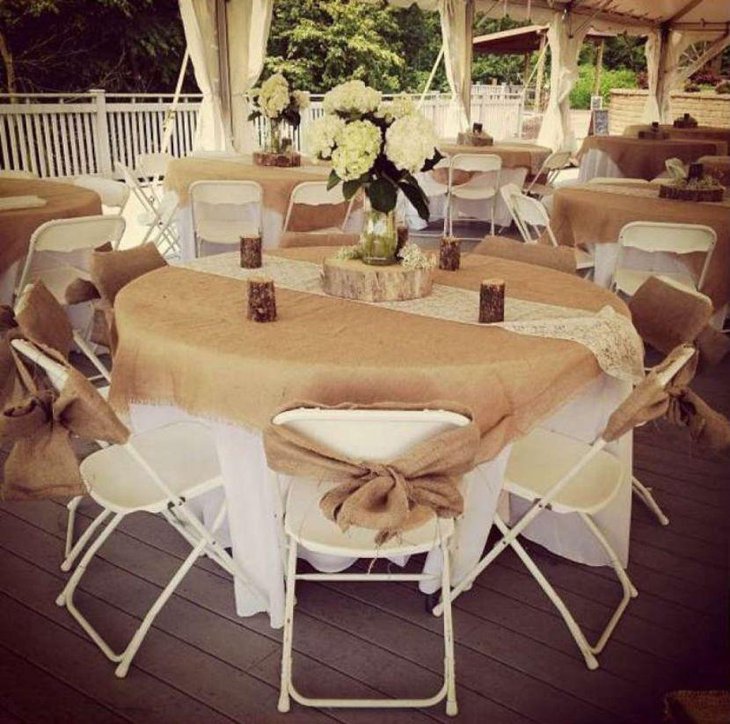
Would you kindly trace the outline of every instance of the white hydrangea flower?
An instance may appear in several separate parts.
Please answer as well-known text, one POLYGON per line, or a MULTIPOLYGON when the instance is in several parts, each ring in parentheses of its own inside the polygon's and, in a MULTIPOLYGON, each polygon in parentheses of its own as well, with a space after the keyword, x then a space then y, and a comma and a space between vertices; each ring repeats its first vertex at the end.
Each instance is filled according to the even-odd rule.
POLYGON ((294 90, 291 95, 294 102, 299 111, 307 109, 311 105, 310 94, 306 91, 294 90))
POLYGON ((382 118, 387 122, 391 122, 402 117, 416 112, 415 105, 410 97, 406 95, 397 95, 392 100, 381 103, 375 114, 377 117, 382 118))
POLYGON ((360 120, 347 123, 335 138, 336 146, 332 154, 333 167, 338 176, 344 181, 356 179, 371 169, 380 151, 382 142, 382 135, 380 129, 369 121, 360 120))
POLYGON ((311 155, 322 159, 329 159, 335 146, 337 135, 344 129, 346 124, 344 120, 336 116, 330 115, 325 115, 314 120, 309 126, 305 134, 305 146, 311 155))
POLYGON ((381 102, 382 93, 366 85, 360 80, 354 80, 340 84, 324 95, 323 106, 326 113, 342 112, 347 114, 358 113, 362 114, 375 111, 381 102))
POLYGON ((278 118, 287 107, 290 102, 289 84, 284 76, 280 74, 275 74, 262 83, 260 91, 258 95, 258 104, 264 114, 268 117, 273 119, 278 118))
POLYGON ((399 170, 403 170, 413 174, 421 170, 426 160, 433 157, 437 141, 433 126, 430 122, 419 113, 412 113, 394 121, 386 132, 386 139, 385 152, 387 156, 399 170))
POLYGON ((434 254, 427 254, 422 251, 418 245, 412 242, 409 242, 404 245, 399 254, 402 268, 407 270, 430 269, 435 268, 437 262, 434 254))

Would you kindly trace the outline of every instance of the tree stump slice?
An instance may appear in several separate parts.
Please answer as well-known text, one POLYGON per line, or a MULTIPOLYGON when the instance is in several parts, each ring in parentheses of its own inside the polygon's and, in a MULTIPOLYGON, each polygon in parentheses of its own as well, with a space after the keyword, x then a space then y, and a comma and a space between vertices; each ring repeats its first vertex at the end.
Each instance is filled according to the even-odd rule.
POLYGON ((659 188, 659 197, 668 199, 697 202, 723 202, 725 190, 721 185, 716 188, 687 188, 665 184, 661 184, 659 188))
POLYGON ((326 259, 323 264, 322 279, 323 290, 330 295, 343 298, 369 302, 400 301, 428 296, 431 292, 433 283, 433 269, 404 270, 400 265, 380 266, 368 265, 357 259, 344 260, 334 259, 326 259))

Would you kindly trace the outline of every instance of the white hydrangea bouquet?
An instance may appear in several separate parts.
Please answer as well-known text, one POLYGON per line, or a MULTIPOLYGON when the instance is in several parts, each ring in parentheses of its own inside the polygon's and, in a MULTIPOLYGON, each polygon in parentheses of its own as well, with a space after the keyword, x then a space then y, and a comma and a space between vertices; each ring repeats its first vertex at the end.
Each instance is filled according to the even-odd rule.
POLYGON ((263 82, 259 88, 254 88, 249 91, 249 96, 255 107, 248 117, 249 122, 262 117, 268 120, 269 126, 269 150, 273 153, 280 153, 285 150, 282 137, 282 124, 285 120, 292 128, 298 128, 301 122, 301 112, 310 106, 309 94, 305 91, 291 90, 287 80, 282 74, 276 73, 263 82))
POLYGON ((332 188, 342 181, 344 198, 349 200, 362 188, 367 199, 365 225, 361 239, 363 262, 385 264, 396 263, 397 232, 394 215, 399 189, 426 221, 429 217, 428 201, 414 174, 432 169, 442 157, 436 148, 437 140, 432 124, 418 112, 410 99, 402 96, 390 101, 383 101, 381 93, 355 79, 335 87, 323 97, 325 115, 312 122, 306 139, 308 150, 320 160, 331 160, 332 168, 327 187, 332 188))

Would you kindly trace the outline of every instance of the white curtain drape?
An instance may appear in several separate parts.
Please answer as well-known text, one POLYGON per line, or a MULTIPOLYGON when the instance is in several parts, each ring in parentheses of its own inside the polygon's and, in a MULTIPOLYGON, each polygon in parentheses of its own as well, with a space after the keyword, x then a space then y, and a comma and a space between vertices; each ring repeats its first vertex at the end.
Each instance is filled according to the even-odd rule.
POLYGON ((655 119, 665 123, 671 122, 670 101, 670 93, 677 88, 682 86, 689 76, 686 72, 680 71, 679 62, 682 54, 697 38, 693 34, 672 30, 669 34, 662 52, 658 70, 656 100, 659 118, 655 119))
POLYGON ((547 35, 551 56, 550 95, 538 138, 538 143, 556 150, 575 150, 576 143, 570 119, 570 109, 569 96, 578 78, 578 57, 585 37, 589 29, 588 24, 584 23, 579 27, 579 18, 572 18, 569 13, 555 13, 549 25, 547 35))
POLYGON ((660 114, 657 96, 657 91, 662 48, 662 34, 660 30, 654 30, 648 34, 644 50, 647 64, 647 82, 648 94, 642 117, 642 123, 652 123, 660 120, 660 114))
POLYGON ((254 147, 254 141, 246 119, 248 114, 245 93, 256 81, 262 70, 270 27, 273 0, 179 0, 180 10, 196 81, 203 95, 203 100, 199 114, 194 148, 203 151, 248 152, 254 147), (219 32, 225 32, 225 36, 219 36, 219 32))
POLYGON ((452 95, 445 121, 443 133, 444 137, 454 137, 459 132, 468 129, 470 121, 473 18, 474 18, 474 0, 441 0, 439 8, 444 48, 444 56, 446 73, 452 95))

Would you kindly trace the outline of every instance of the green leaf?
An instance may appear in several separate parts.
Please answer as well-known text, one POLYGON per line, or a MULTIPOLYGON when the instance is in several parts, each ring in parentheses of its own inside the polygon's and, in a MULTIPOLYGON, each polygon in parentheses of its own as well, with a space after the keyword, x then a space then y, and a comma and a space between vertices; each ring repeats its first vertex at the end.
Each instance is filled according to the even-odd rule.
POLYGON ((260 111, 256 110, 254 111, 253 111, 249 114, 247 119, 248 121, 252 121, 258 119, 262 115, 260 111))
POLYGON ((357 193, 362 184, 361 179, 356 179, 343 182, 343 194, 344 198, 348 201, 357 193))
POLYGON ((388 180, 381 178, 377 178, 370 183, 368 190, 368 196, 374 209, 378 211, 386 213, 392 211, 396 207, 397 193, 396 187, 388 180))
POLYGON ((328 177, 327 186, 327 190, 330 190, 336 186, 341 180, 337 174, 333 169, 328 177))
POLYGON ((420 217, 425 221, 429 221, 430 213, 428 200, 423 191, 417 183, 404 181, 398 184, 405 196, 415 208, 420 217))
POLYGON ((433 157, 427 160, 421 170, 423 172, 432 170, 440 160, 446 157, 437 150, 439 149, 435 149, 435 153, 433 157))

